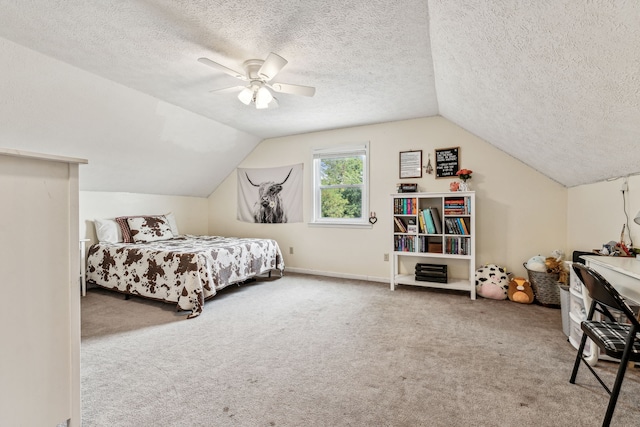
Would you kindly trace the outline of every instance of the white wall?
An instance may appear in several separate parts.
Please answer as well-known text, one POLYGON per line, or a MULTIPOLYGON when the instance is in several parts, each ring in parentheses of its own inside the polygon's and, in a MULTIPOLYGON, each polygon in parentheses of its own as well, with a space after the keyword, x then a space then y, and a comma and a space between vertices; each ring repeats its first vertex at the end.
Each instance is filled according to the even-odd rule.
POLYGON ((165 194, 202 197, 208 197, 214 189, 259 142, 260 138, 170 104, 0 38, 0 145, 5 147, 88 159, 89 163, 80 169, 80 189, 86 191, 123 191, 147 194, 165 194))
MULTIPOLYGON (((614 180, 573 187, 568 190, 568 208, 567 212, 568 234, 568 247, 572 250, 589 251, 593 249, 601 249, 603 244, 613 241, 619 242, 623 224, 627 224, 622 195, 622 188, 623 178, 614 180)), ((626 211, 628 215, 629 230, 635 246, 640 248, 640 225, 636 224, 633 219, 640 209, 640 176, 630 176, 628 180, 628 191, 626 201, 626 211)), ((625 233, 625 243, 629 244, 629 234, 625 233)))
POLYGON ((96 242, 95 228, 93 223, 94 219, 111 219, 119 216, 136 215, 159 215, 174 212, 179 232, 183 234, 206 235, 208 231, 208 202, 206 198, 179 196, 169 196, 129 193, 93 192, 83 190, 80 194, 80 237, 92 240, 87 246, 96 242))
MULTIPOLYGON (((474 170, 470 184, 476 192, 477 212, 477 264, 494 263, 502 265, 517 274, 526 274, 521 264, 535 254, 548 254, 555 249, 566 249, 566 188, 551 180, 440 116, 420 119, 343 129, 265 140, 241 163, 240 167, 255 168, 280 166, 304 162, 304 223, 266 225, 240 222, 236 219, 237 193, 237 177, 235 173, 230 175, 209 198, 209 233, 214 234, 276 238, 283 250, 287 267, 340 275, 386 280, 389 276, 390 264, 383 260, 383 255, 391 251, 391 217, 390 196, 399 180, 399 151, 423 149, 424 165, 433 149, 457 146, 461 148, 461 167, 474 170), (370 210, 377 212, 378 222, 370 229, 318 228, 306 224, 311 218, 311 149, 315 148, 370 140, 370 210), (294 247, 294 255, 289 255, 289 247, 294 247)), ((402 181, 418 183, 421 191, 447 191, 451 179, 435 179, 434 175, 425 175, 420 179, 402 181)))

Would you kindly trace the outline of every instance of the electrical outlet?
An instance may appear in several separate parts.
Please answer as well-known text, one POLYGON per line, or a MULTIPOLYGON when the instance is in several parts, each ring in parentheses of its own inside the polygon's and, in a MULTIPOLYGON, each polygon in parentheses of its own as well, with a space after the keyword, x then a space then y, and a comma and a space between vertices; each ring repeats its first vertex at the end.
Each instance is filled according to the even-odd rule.
POLYGON ((384 261, 389 261, 389 255, 390 254, 386 253, 384 255, 384 261))
POLYGON ((621 187, 621 191, 624 192, 628 191, 628 181, 626 177, 624 179, 623 177, 623 182, 621 187))
POLYGON ((294 249, 293 247, 289 247, 289 254, 294 254, 294 249))

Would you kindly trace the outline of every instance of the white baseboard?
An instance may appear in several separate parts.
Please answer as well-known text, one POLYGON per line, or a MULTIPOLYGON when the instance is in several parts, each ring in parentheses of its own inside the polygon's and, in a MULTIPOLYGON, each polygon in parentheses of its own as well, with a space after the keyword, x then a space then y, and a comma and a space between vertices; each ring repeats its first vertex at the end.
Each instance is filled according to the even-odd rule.
POLYGON ((389 278, 385 277, 381 277, 362 275, 349 274, 305 269, 289 267, 285 267, 285 276, 287 272, 303 274, 331 277, 347 279, 359 280, 377 282, 386 283, 390 282, 389 278))

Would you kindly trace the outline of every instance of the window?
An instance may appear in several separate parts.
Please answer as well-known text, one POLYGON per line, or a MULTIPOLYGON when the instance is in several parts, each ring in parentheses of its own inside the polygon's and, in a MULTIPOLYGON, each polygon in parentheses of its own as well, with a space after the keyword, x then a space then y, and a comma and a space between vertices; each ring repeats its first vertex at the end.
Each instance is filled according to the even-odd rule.
POLYGON ((316 149, 313 153, 313 185, 314 199, 313 220, 311 224, 343 226, 370 226, 368 219, 368 153, 369 143, 350 146, 343 146, 324 149, 316 149))

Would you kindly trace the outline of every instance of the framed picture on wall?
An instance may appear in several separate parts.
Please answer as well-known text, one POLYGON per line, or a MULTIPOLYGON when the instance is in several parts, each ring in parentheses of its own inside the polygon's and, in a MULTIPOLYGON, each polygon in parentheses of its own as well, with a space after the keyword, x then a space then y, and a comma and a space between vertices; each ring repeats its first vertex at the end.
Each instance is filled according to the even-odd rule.
POLYGON ((408 178, 422 178, 422 150, 417 150, 415 151, 410 151, 400 152, 399 163, 399 176, 401 179, 408 178))
POLYGON ((436 161, 436 178, 456 177, 456 173, 459 169, 459 165, 460 147, 450 147, 452 148, 435 149, 436 161))

